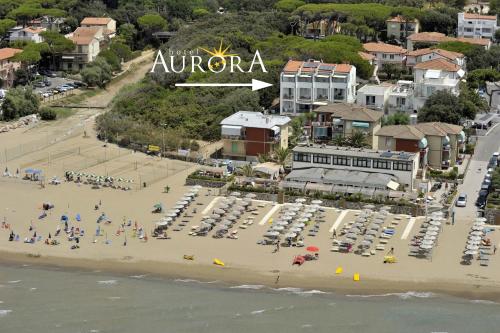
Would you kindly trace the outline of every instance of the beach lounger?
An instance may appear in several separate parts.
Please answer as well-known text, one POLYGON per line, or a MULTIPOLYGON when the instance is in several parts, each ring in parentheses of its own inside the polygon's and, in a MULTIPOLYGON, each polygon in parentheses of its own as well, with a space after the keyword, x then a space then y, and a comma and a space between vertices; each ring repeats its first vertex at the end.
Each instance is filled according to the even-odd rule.
POLYGON ((383 244, 379 244, 376 246, 376 250, 380 251, 384 251, 385 249, 385 245, 383 244))
POLYGON ((387 244, 388 242, 389 241, 385 239, 381 239, 380 242, 380 244, 387 244))
POLYGON ((480 260, 480 266, 489 266, 489 260, 480 260))
POLYGON ((249 228, 245 225, 240 225, 239 228, 242 229, 246 229, 249 228))
POLYGON ((339 252, 339 246, 331 246, 333 247, 329 250, 332 252, 339 252))
POLYGON ((370 249, 370 254, 373 255, 377 254, 376 253, 376 251, 372 249, 371 251, 370 249))
POLYGON ((365 257, 369 257, 372 255, 368 252, 363 252, 361 255, 361 256, 365 257))

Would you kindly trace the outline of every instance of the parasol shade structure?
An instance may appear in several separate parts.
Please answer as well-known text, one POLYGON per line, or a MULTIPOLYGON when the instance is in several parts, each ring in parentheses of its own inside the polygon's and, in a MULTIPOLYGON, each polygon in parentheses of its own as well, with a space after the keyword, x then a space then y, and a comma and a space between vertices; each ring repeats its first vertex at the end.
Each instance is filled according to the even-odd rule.
POLYGON ((306 249, 307 251, 312 252, 318 252, 319 250, 319 248, 315 246, 308 246, 306 249))

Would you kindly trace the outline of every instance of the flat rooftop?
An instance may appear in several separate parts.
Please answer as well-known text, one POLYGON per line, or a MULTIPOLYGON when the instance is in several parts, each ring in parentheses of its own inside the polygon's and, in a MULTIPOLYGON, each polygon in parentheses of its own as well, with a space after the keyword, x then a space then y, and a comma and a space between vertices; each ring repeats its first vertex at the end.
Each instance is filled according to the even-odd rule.
POLYGON ((380 151, 363 148, 342 147, 338 146, 329 146, 317 145, 307 146, 296 146, 293 150, 293 152, 310 153, 320 154, 337 155, 353 157, 362 157, 400 161, 403 160, 409 161, 415 159, 417 156, 417 154, 413 153, 393 151, 380 151))

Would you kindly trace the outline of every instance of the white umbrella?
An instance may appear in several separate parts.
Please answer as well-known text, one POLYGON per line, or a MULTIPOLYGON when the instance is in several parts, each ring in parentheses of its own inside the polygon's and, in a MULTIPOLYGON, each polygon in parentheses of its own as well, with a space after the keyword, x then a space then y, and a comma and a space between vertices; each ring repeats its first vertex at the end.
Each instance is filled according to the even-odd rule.
POLYGON ((257 196, 253 193, 249 193, 245 195, 245 199, 246 198, 252 199, 256 197, 257 196))
POLYGON ((296 233, 292 232, 285 234, 285 236, 283 237, 288 238, 294 238, 298 235, 296 233))
POLYGON ((438 231, 440 230, 439 227, 435 226, 431 226, 426 229, 429 231, 438 231))
POLYGON ((375 237, 372 235, 367 235, 363 238, 366 240, 373 240, 375 237))
POLYGON ((268 233, 264 234, 264 237, 273 238, 275 238, 280 235, 280 233, 276 231, 272 231, 270 232, 266 232, 268 233))
POLYGON ((195 185, 191 187, 194 189, 200 189, 203 187, 200 185, 195 185))
POLYGON ((305 198, 299 198, 294 201, 297 203, 303 203, 307 201, 305 198))
POLYGON ((296 212, 301 210, 301 207, 296 206, 292 206, 292 207, 287 208, 287 210, 296 212))
POLYGON ((238 217, 242 215, 242 213, 240 211, 236 210, 235 210, 231 212, 232 214, 233 215, 238 217))
POLYGON ((273 226, 272 229, 276 231, 280 231, 284 230, 284 227, 279 225, 275 225, 277 226, 273 226))
POLYGON ((282 226, 286 226, 290 223, 286 221, 279 221, 275 223, 278 225, 282 226))
POLYGON ((364 247, 369 247, 372 243, 371 241, 365 240, 361 242, 361 245, 364 247))
POLYGON ((189 201, 185 200, 184 201, 180 201, 179 204, 180 205, 185 206, 189 204, 189 201))
POLYGON ((437 211, 432 213, 431 212, 431 216, 437 216, 441 217, 445 214, 444 213, 440 211, 437 211))
POLYGON ((287 211, 282 215, 289 216, 296 216, 297 214, 296 212, 292 211, 287 211))
POLYGON ((346 233, 346 238, 355 239, 357 239, 357 235, 354 233, 348 233, 347 235, 346 233))
POLYGON ((469 239, 472 241, 480 241, 482 238, 483 237, 477 236, 471 236, 469 239))
POLYGON ((441 224, 441 222, 433 220, 432 220, 428 223, 435 226, 440 226, 441 224))
POLYGON ((424 236, 424 240, 430 240, 434 241, 436 240, 436 236, 426 235, 424 236))
POLYGON ((432 240, 424 240, 423 239, 422 244, 427 245, 433 245, 434 243, 434 241, 432 240))
POLYGON ((472 230, 477 231, 481 231, 485 228, 482 226, 474 226, 473 225, 472 230))
POLYGON ((300 222, 306 222, 310 220, 307 218, 301 217, 303 218, 299 218, 295 221, 300 222))
POLYGON ((231 195, 230 196, 238 197, 242 195, 241 194, 240 192, 233 192, 229 194, 231 195))
POLYGON ((321 200, 314 200, 312 201, 311 202, 311 203, 316 205, 320 205, 324 202, 321 200))
POLYGON ((377 231, 373 230, 369 230, 368 232, 367 230, 367 235, 376 235, 377 233, 377 231))
POLYGON ((477 217, 475 220, 479 222, 487 222, 487 218, 483 217, 477 217))
POLYGON ((246 209, 242 206, 238 205, 239 206, 234 206, 233 209, 239 211, 243 211, 246 209))
POLYGON ((179 210, 180 211, 182 209, 184 209, 184 205, 178 205, 174 206, 175 211, 179 210))
POLYGON ((316 213, 318 209, 314 207, 309 207, 311 208, 308 208, 304 211, 307 213, 316 213))
POLYGON ((475 255, 479 252, 476 250, 468 250, 464 252, 466 253, 464 254, 469 255, 475 255))
POLYGON ((364 205, 363 208, 366 209, 370 209, 370 210, 375 208, 376 207, 372 204, 366 204, 368 205, 364 205))
POLYGON ((303 223, 297 223, 293 225, 293 227, 302 228, 306 227, 305 226, 305 224, 303 223))
POLYGON ((157 222, 156 225, 157 226, 168 226, 169 222, 165 221, 159 221, 161 222, 157 222))
POLYGON ((470 244, 471 245, 467 245, 466 249, 469 250, 478 250, 479 248, 479 246, 470 244))
POLYGON ((174 212, 170 212, 166 214, 168 217, 176 217, 177 215, 178 214, 174 212))
POLYGON ((233 221, 237 220, 237 217, 233 215, 229 215, 225 217, 227 220, 233 221))
POLYGON ((306 214, 302 214, 302 217, 307 219, 312 218, 313 215, 310 213, 304 213, 306 214))
POLYGON ((290 231, 295 233, 299 233, 303 230, 302 229, 294 227, 295 228, 291 228, 290 231))
POLYGON ((432 249, 433 247, 433 245, 427 244, 423 244, 419 246, 421 247, 419 248, 426 249, 432 249))
POLYGON ((379 230, 380 228, 380 226, 376 224, 371 224, 369 227, 369 229, 374 230, 379 230))
POLYGON ((425 235, 433 236, 437 236, 439 234, 435 231, 427 231, 425 235))
POLYGON ((285 216, 281 217, 282 220, 289 221, 293 219, 292 216, 285 216))
POLYGON ((470 235, 476 236, 480 236, 484 234, 483 233, 482 231, 472 231, 471 233, 470 231, 470 235))

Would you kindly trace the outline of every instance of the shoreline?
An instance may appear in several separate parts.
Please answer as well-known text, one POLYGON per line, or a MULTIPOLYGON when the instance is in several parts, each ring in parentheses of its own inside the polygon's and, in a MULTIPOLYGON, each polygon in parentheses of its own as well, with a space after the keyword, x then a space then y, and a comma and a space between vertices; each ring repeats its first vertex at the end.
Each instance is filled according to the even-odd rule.
POLYGON ((366 296, 413 292, 428 292, 439 295, 454 297, 467 300, 480 300, 500 302, 500 288, 494 285, 466 283, 452 280, 429 281, 387 280, 372 279, 361 276, 361 281, 356 282, 346 276, 324 275, 312 275, 308 272, 297 272, 283 271, 279 273, 280 278, 278 283, 276 283, 277 272, 255 270, 244 267, 221 267, 196 263, 181 263, 161 261, 125 261, 127 260, 69 258, 50 256, 41 256, 37 257, 33 254, 27 253, 12 252, 0 250, 0 265, 16 266, 20 264, 33 266, 44 269, 58 268, 66 270, 84 270, 88 273, 95 273, 116 274, 126 277, 140 274, 157 276, 168 279, 187 279, 202 282, 212 282, 225 287, 231 287, 243 285, 260 286, 271 288, 299 288, 303 290, 318 290, 324 292, 332 292, 345 296, 349 295, 366 296))

